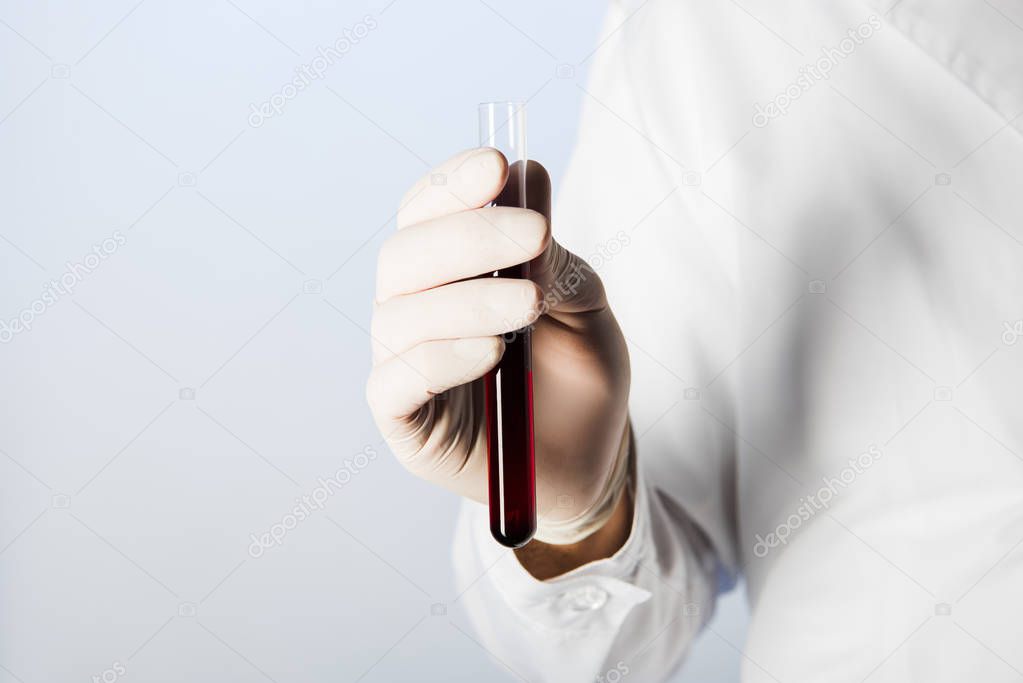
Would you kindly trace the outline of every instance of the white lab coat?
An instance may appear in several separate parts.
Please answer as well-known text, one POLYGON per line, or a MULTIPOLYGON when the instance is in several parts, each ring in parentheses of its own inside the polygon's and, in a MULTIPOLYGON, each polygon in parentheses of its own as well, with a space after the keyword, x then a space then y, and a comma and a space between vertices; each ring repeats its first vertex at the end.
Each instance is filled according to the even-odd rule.
POLYGON ((652 0, 614 3, 587 83, 578 146, 559 194, 554 235, 597 267, 630 346, 633 374, 631 411, 641 472, 631 539, 617 555, 546 583, 534 580, 488 536, 484 507, 466 503, 456 537, 455 562, 465 601, 487 648, 510 669, 531 681, 658 680, 672 672, 713 610, 714 596, 744 575, 753 615, 742 649, 742 680, 823 683, 831 681, 1019 681, 1023 672, 1023 318, 1023 138, 1023 6, 1009 0, 905 0, 881 3, 744 0, 725 2, 652 0))

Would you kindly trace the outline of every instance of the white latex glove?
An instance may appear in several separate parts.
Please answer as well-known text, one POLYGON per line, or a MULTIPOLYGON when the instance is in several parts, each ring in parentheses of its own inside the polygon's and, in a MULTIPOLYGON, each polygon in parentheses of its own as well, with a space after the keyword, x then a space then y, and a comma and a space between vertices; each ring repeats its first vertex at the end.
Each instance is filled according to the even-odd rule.
POLYGON ((482 376, 496 365, 505 347, 501 335, 533 323, 532 350, 538 522, 537 538, 556 537, 576 520, 582 524, 603 502, 613 472, 621 472, 622 446, 626 425, 630 370, 626 346, 597 276, 583 261, 557 244, 550 235, 550 179, 541 165, 531 161, 527 168, 527 209, 489 206, 504 186, 509 171, 506 159, 495 149, 483 148, 462 152, 421 179, 403 198, 395 232, 380 249, 372 330, 374 366, 367 384, 367 397, 377 425, 400 462, 414 474, 482 503, 487 501, 487 461, 482 376), (532 259, 531 279, 475 278, 532 259), (431 182, 435 174, 444 174, 445 184, 431 182))

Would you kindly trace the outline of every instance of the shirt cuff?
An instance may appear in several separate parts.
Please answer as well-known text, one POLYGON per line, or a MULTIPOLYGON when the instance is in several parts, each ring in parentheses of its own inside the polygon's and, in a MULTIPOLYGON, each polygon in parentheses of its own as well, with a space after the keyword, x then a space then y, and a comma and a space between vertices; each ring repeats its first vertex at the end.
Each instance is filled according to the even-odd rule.
POLYGON ((491 539, 487 507, 467 500, 464 504, 457 534, 464 541, 456 544, 456 553, 471 549, 476 555, 474 565, 485 573, 476 579, 488 581, 511 609, 532 629, 545 632, 556 632, 559 636, 580 635, 593 631, 615 632, 634 607, 650 599, 650 592, 633 584, 639 563, 654 551, 651 530, 650 498, 641 470, 637 466, 632 522, 629 537, 623 546, 611 557, 586 564, 558 577, 544 581, 534 578, 521 564, 515 554, 491 539))

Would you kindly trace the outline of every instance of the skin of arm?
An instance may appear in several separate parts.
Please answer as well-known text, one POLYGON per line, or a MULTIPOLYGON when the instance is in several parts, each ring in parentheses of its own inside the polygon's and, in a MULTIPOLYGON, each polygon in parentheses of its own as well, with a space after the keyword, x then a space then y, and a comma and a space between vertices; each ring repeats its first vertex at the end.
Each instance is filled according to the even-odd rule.
POLYGON ((554 578, 589 563, 610 557, 622 547, 629 536, 632 524, 633 507, 632 496, 627 489, 621 496, 610 518, 601 528, 578 543, 563 545, 554 545, 535 540, 515 551, 517 558, 524 568, 537 580, 546 580, 554 578))

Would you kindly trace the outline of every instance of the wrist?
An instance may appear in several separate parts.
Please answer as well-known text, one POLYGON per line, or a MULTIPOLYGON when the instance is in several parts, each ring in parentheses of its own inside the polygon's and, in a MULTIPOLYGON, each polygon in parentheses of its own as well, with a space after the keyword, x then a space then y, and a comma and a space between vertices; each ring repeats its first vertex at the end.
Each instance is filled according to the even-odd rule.
POLYGON ((543 580, 555 577, 588 563, 610 557, 621 548, 628 539, 631 531, 634 502, 633 482, 635 478, 634 449, 632 445, 630 424, 626 421, 615 462, 601 492, 589 508, 571 519, 557 522, 542 521, 533 541, 516 551, 516 555, 525 569, 537 579, 543 580))
POLYGON ((633 512, 633 495, 627 486, 605 523, 585 538, 577 542, 566 544, 553 544, 534 540, 522 548, 514 551, 521 565, 537 580, 551 579, 591 562, 610 557, 622 547, 628 539, 631 531, 633 512))

